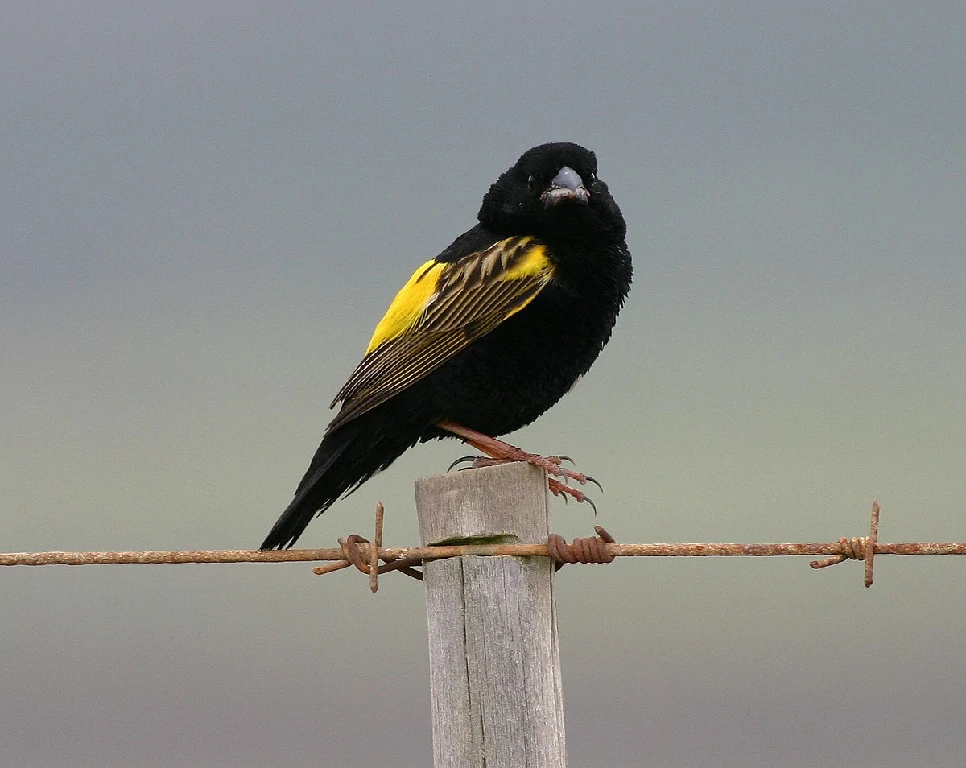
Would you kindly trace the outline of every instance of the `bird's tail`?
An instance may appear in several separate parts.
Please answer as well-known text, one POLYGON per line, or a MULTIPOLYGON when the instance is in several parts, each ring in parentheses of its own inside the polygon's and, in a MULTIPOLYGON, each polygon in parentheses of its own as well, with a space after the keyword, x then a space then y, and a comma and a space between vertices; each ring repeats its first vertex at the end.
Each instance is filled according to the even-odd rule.
POLYGON ((386 413, 387 408, 377 408, 326 433, 290 504, 281 515, 261 545, 262 550, 287 548, 293 545, 313 518, 324 511, 342 496, 354 490, 362 483, 378 472, 386 468, 407 449, 419 440, 426 422, 402 411, 395 414, 386 413))

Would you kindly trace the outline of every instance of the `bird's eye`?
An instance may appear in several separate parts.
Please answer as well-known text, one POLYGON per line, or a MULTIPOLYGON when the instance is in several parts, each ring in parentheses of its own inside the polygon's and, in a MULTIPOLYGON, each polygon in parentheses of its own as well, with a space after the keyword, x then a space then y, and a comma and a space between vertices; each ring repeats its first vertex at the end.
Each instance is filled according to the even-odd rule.
POLYGON ((536 178, 531 174, 528 179, 528 187, 531 192, 536 192, 538 188, 538 182, 536 178))

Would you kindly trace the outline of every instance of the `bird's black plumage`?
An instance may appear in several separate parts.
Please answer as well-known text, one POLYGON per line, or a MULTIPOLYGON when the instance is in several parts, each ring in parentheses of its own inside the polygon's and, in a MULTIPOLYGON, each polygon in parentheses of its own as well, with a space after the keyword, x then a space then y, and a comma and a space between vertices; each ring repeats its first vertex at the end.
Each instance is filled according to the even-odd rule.
POLYGON ((597 178, 596 156, 573 143, 553 143, 531 148, 488 189, 478 215, 478 222, 434 259, 421 266, 397 296, 374 335, 365 356, 334 402, 342 402, 292 500, 262 544, 262 550, 292 546, 314 516, 387 466, 415 443, 454 435, 436 425, 451 422, 494 437, 526 426, 558 401, 590 367, 608 340, 631 283, 631 258, 625 243, 625 222, 605 183, 597 178))

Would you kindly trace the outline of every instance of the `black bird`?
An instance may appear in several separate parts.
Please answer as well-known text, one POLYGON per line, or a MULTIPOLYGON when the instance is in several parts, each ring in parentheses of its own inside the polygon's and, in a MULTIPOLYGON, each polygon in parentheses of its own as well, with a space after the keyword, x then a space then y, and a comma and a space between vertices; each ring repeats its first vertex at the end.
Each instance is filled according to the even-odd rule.
MULTIPOLYGON (((631 258, 625 242, 625 222, 605 183, 598 178, 595 153, 573 143, 550 143, 531 148, 488 189, 478 215, 479 223, 460 236, 437 257, 421 265, 397 295, 376 328, 364 356, 331 405, 341 404, 291 502, 261 545, 262 550, 294 545, 312 518, 383 469, 416 443, 455 435, 497 461, 526 460, 546 468, 551 475, 586 481, 585 475, 560 467, 560 458, 532 455, 494 438, 529 424, 556 403, 590 367, 608 340, 631 283, 631 258)), ((583 500, 582 492, 551 478, 550 490, 583 500)))

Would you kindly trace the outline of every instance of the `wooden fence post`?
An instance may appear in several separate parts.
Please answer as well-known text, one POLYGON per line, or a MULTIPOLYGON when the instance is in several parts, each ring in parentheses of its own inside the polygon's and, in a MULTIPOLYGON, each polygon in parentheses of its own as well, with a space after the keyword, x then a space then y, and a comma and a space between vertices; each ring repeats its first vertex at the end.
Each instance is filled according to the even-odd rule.
MULTIPOLYGON (((558 768, 566 766, 564 716, 553 586, 554 567, 548 557, 464 557, 428 562, 424 569, 427 604, 434 759, 435 768, 558 768)), ((514 463, 420 479, 415 488, 422 545, 490 541, 545 543, 548 533, 546 478, 543 471, 525 463, 514 463)))

